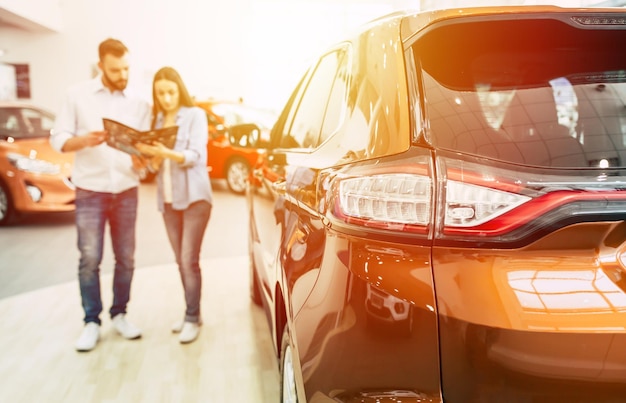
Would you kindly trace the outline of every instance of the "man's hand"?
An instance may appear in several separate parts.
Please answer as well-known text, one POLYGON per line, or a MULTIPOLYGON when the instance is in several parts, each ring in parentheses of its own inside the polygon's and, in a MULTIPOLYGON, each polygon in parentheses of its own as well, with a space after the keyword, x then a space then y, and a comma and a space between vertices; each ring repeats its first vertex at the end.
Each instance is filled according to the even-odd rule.
POLYGON ((83 139, 84 143, 84 147, 91 147, 96 146, 106 141, 107 133, 106 131, 99 131, 95 132, 91 132, 86 135, 81 137, 83 139))
POLYGON ((101 144, 106 141, 106 131, 97 131, 95 132, 91 132, 81 136, 72 137, 66 141, 63 147, 63 151, 70 152, 74 151, 78 151, 88 147, 93 147, 101 144))

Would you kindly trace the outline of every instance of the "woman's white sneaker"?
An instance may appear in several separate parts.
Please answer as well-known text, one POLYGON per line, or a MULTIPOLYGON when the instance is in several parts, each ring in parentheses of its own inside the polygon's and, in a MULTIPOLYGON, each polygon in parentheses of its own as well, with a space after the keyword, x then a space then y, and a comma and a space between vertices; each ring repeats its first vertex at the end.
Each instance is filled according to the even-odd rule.
POLYGON ((182 330, 184 324, 184 320, 182 321, 176 322, 173 324, 171 329, 173 333, 180 333, 182 330))
POLYGON ((101 326, 94 322, 88 322, 84 327, 75 345, 76 350, 80 352, 86 352, 94 349, 99 339, 100 327, 101 326))
POLYGON ((199 323, 194 323, 185 321, 182 326, 179 336, 179 341, 184 344, 192 342, 198 337, 199 331, 199 323))
MULTIPOLYGON (((182 331, 185 321, 183 320, 176 322, 172 325, 171 329, 173 333, 179 333, 182 331)), ((197 324, 200 325, 198 326, 202 325, 202 322, 201 318, 197 324)))

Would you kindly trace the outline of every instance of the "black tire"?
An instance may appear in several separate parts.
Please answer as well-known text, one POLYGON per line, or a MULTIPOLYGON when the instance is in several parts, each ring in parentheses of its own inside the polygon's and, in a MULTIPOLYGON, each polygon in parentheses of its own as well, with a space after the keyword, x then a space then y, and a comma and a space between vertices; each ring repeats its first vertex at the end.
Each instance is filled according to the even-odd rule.
POLYGON ((0 226, 4 226, 9 224, 13 222, 17 215, 13 203, 11 195, 9 192, 7 187, 0 180, 0 226))
POLYGON ((246 189, 249 173, 250 175, 250 167, 247 161, 241 158, 235 158, 229 162, 225 170, 226 174, 226 179, 228 187, 233 193, 238 194, 244 194, 246 189))
POLYGON ((281 349, 280 372, 280 402, 285 403, 298 403, 298 394, 293 365, 292 352, 289 333, 288 326, 285 326, 282 337, 281 349))

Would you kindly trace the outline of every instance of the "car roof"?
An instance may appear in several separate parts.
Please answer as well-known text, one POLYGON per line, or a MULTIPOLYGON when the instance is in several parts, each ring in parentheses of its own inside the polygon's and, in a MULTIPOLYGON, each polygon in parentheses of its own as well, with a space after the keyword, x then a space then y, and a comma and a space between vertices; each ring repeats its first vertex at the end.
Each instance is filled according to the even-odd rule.
POLYGON ((404 41, 409 40, 415 34, 428 27, 441 22, 474 17, 489 17, 524 16, 531 17, 534 15, 539 16, 543 14, 560 14, 567 15, 578 14, 582 16, 593 14, 621 15, 620 20, 614 21, 610 24, 613 28, 622 24, 622 29, 626 29, 626 8, 620 7, 571 8, 548 5, 522 5, 520 6, 490 6, 446 9, 414 12, 407 12, 400 15, 390 15, 390 18, 402 20, 401 35, 404 41))

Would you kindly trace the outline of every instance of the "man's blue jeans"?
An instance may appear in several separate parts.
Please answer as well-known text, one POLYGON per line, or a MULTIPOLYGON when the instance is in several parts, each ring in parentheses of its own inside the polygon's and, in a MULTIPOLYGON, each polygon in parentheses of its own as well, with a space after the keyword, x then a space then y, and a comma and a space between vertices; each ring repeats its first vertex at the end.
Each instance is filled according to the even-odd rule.
POLYGON ((165 204, 163 216, 169 240, 175 255, 180 274, 185 295, 186 306, 185 321, 196 323, 200 320, 200 305, 202 282, 199 260, 203 237, 211 214, 212 205, 205 201, 193 202, 186 210, 173 210, 170 204, 165 204))
POLYGON ((130 296, 130 289, 134 268, 135 233, 138 199, 138 189, 135 187, 118 194, 95 192, 76 188, 76 210, 75 214, 78 233, 78 248, 80 252, 80 257, 78 273, 82 304, 85 313, 84 322, 90 322, 101 323, 100 316, 102 309, 100 282, 100 266, 102 259, 106 224, 109 224, 111 243, 115 258, 115 265, 113 279, 113 302, 109 312, 112 317, 121 313, 125 313, 130 296))

